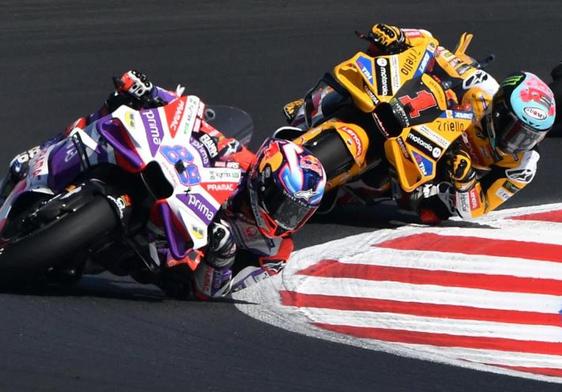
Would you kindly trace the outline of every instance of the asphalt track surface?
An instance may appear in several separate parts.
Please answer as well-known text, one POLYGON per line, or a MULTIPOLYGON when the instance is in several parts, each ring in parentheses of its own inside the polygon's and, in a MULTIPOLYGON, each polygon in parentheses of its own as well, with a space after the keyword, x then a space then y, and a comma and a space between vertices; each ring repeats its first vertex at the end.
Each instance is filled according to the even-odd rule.
MULTIPOLYGON (((285 102, 303 94, 325 70, 363 46, 352 33, 379 21, 430 30, 451 48, 463 30, 477 33, 470 52, 480 58, 493 51, 498 59, 488 69, 499 77, 519 68, 532 71, 549 80, 549 70, 561 60, 560 45, 562 6, 559 0, 547 1, 378 1, 184 1, 117 1, 113 2, 0 0, 0 122, 2 137, 0 164, 4 165, 16 153, 57 132, 78 115, 94 111, 112 88, 110 77, 133 67, 148 73, 157 84, 172 87, 180 81, 206 102, 232 104, 252 113, 257 129, 252 148, 283 122, 280 108, 285 102)), ((157 289, 111 275, 85 279, 78 287, 69 291, 0 294, 0 391, 155 391, 560 391, 560 386, 429 363, 312 339, 268 326, 239 313, 231 303, 180 302, 164 298, 157 289)), ((298 248, 387 225, 376 211, 355 210, 312 223, 296 237, 298 248)), ((510 206, 562 201, 562 182, 559 178, 561 140, 552 138, 544 143, 540 171, 530 189, 524 190, 510 206)))

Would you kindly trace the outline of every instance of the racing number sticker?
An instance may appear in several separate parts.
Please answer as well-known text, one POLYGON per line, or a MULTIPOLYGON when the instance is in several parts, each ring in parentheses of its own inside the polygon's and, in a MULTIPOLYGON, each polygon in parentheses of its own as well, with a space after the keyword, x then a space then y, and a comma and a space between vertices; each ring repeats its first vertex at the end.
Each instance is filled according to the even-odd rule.
POLYGON ((411 118, 416 118, 420 117, 421 112, 437 106, 437 103, 434 96, 429 92, 425 90, 416 92, 416 98, 412 98, 408 95, 403 96, 399 97, 399 101, 405 106, 409 106, 409 114, 411 118))
POLYGON ((176 170, 180 183, 187 186, 191 186, 201 183, 201 177, 197 165, 193 164, 194 157, 185 147, 177 145, 175 146, 161 146, 160 150, 161 152, 168 162, 175 166, 181 161, 184 165, 185 169, 180 171, 176 166, 176 170))

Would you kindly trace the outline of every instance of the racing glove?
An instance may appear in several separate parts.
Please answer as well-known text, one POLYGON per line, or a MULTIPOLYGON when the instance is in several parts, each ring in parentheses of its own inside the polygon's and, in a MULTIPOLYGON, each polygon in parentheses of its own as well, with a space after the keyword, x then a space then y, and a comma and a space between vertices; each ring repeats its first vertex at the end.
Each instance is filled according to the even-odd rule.
POLYGON ((463 192, 470 190, 476 184, 476 173, 472 167, 470 155, 462 150, 460 150, 450 156, 447 162, 450 177, 456 190, 463 192))
POLYGON ((379 23, 372 26, 371 30, 366 37, 375 47, 384 53, 392 54, 403 50, 405 43, 405 36, 401 29, 398 27, 381 23, 379 23))
POLYGON ((283 108, 284 114, 286 119, 288 123, 291 123, 295 118, 296 117, 299 110, 304 104, 304 99, 300 98, 290 102, 286 104, 283 108))
POLYGON ((122 105, 126 105, 136 109, 158 107, 163 103, 158 97, 153 94, 156 90, 155 86, 150 82, 145 74, 135 70, 132 70, 125 73, 119 78, 113 76, 113 80, 115 87, 115 92, 109 96, 105 103, 105 108, 100 111, 106 113, 112 112, 122 105))
POLYGON ((114 82, 117 92, 130 95, 132 97, 142 100, 143 97, 149 96, 154 86, 148 79, 147 75, 136 70, 131 70, 126 72, 119 78, 114 78, 114 82))
POLYGON ((237 246, 231 231, 230 225, 224 220, 221 219, 217 222, 213 222, 210 228, 209 239, 209 243, 206 254, 205 261, 210 265, 217 268, 222 268, 229 267, 233 264, 236 254, 237 246))

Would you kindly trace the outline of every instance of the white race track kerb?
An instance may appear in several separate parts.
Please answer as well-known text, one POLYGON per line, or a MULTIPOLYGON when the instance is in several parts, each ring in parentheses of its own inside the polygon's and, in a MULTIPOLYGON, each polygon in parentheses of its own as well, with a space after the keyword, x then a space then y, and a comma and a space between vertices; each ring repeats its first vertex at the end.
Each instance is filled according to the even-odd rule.
POLYGON ((411 225, 353 236, 304 249, 294 253, 283 272, 234 294, 235 299, 246 303, 236 304, 241 311, 257 319, 284 329, 314 337, 393 354, 515 376, 562 383, 562 219, 562 203, 493 212, 484 218, 469 223, 456 221, 441 227, 411 225))

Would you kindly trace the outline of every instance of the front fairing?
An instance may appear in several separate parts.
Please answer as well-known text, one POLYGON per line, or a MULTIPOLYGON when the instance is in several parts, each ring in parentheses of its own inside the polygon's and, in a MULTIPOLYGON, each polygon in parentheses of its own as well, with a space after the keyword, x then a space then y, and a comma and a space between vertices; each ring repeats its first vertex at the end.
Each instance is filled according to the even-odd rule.
POLYGON ((425 36, 418 45, 413 46, 398 54, 373 57, 363 52, 358 52, 351 58, 337 65, 334 69, 334 75, 340 84, 344 86, 351 95, 358 108, 367 113, 371 113, 380 102, 389 102, 399 89, 409 80, 421 77, 434 57, 439 42, 434 38, 425 36))
POLYGON ((112 119, 98 123, 98 131, 114 148, 117 163, 127 170, 141 172, 149 162, 156 162, 173 188, 173 193, 168 197, 156 201, 157 210, 160 214, 173 258, 181 260, 190 249, 198 249, 208 244, 207 230, 221 206, 237 189, 241 179, 241 171, 235 162, 221 162, 222 168, 218 166, 216 146, 210 137, 205 137, 201 131, 205 106, 196 96, 179 97, 163 107, 136 111, 124 106, 113 112, 112 119))

